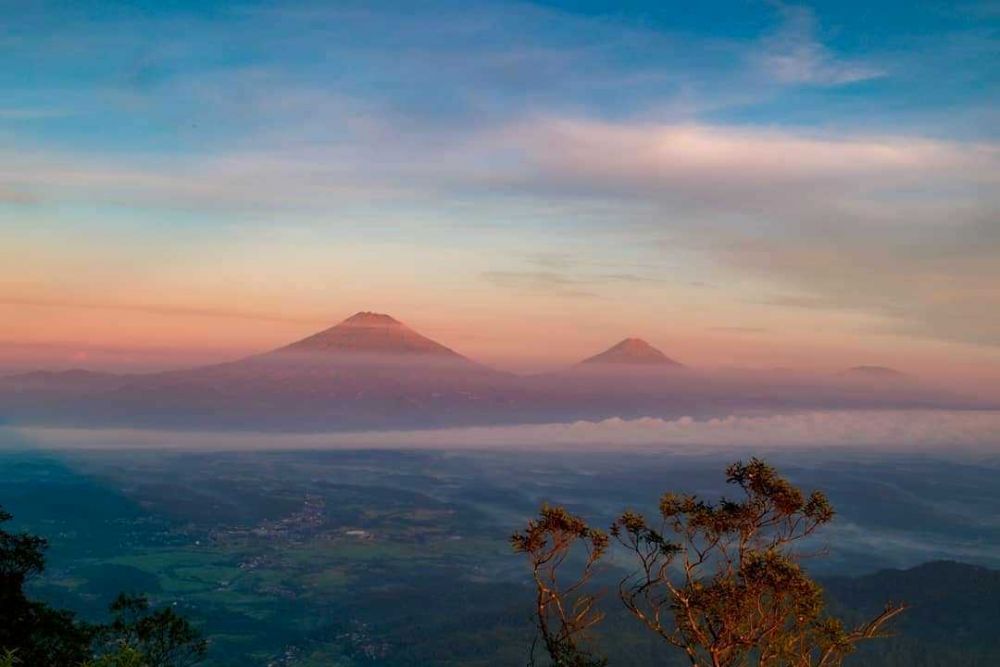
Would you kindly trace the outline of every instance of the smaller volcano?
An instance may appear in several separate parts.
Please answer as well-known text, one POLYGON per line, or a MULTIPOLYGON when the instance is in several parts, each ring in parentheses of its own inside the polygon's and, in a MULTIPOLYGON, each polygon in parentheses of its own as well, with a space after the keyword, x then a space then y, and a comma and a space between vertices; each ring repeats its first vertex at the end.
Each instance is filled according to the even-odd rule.
POLYGON ((670 358, 644 340, 636 338, 627 338, 605 351, 582 361, 581 364, 586 364, 647 366, 682 367, 680 363, 670 358))

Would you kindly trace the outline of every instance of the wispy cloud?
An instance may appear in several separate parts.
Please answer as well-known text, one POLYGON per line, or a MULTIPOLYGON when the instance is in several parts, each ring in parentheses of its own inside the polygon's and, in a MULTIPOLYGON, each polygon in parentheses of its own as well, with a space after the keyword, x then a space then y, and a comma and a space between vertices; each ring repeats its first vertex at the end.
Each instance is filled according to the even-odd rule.
MULTIPOLYGON (((603 228, 648 245, 665 237, 664 258, 696 253, 726 269, 772 285, 754 298, 757 303, 862 310, 884 319, 886 331, 990 345, 1000 344, 1000 241, 991 222, 1000 208, 1000 149, 993 144, 952 142, 918 137, 799 132, 699 124, 614 123, 580 118, 528 117, 498 128, 426 135, 401 141, 370 129, 385 122, 372 116, 364 129, 346 134, 343 142, 294 150, 264 143, 254 151, 153 160, 29 152, 0 154, 0 175, 16 204, 52 200, 225 212, 268 210, 310 215, 323 214, 329 226, 339 224, 331 212, 348 209, 373 211, 396 204, 439 216, 453 200, 476 202, 477 214, 502 219, 518 208, 528 218, 557 217, 583 236, 603 228)), ((551 253, 521 265, 503 262, 481 273, 486 282, 509 289, 571 297, 593 297, 612 284, 649 284, 662 279, 663 271, 645 272, 610 262, 601 267, 601 253, 592 253, 587 265, 551 253)))
POLYGON ((779 194, 796 202, 808 201, 816 188, 826 195, 878 191, 886 188, 933 184, 938 178, 957 179, 970 184, 990 184, 999 180, 1000 149, 996 145, 937 141, 907 136, 822 134, 699 124, 668 125, 635 123, 609 123, 584 119, 542 118, 508 126, 495 135, 494 141, 519 148, 529 172, 522 172, 525 183, 539 181, 544 185, 586 188, 598 192, 678 195, 691 192, 691 198, 731 204, 726 195, 779 194), (811 186, 809 193, 787 189, 796 186, 811 186))
POLYGON ((608 263, 598 262, 569 255, 544 254, 528 256, 523 263, 529 268, 517 270, 491 270, 480 273, 483 279, 497 286, 527 293, 535 293, 567 298, 600 298, 604 290, 624 285, 660 285, 667 282, 656 275, 633 272, 614 272, 607 270, 614 267, 608 263))
MULTIPOLYGON (((986 143, 958 143, 903 136, 811 135, 807 133, 695 124, 612 123, 582 118, 544 117, 522 119, 500 127, 472 132, 451 132, 398 142, 395 136, 347 135, 336 146, 317 145, 294 151, 264 142, 257 150, 153 160, 146 157, 93 157, 70 153, 21 151, 0 154, 0 176, 12 187, 70 197, 166 205, 175 202, 206 205, 279 204, 293 208, 376 194, 426 198, 442 192, 583 197, 607 196, 634 197, 704 209, 797 214, 805 207, 829 202, 872 204, 870 197, 896 189, 924 188, 947 195, 958 188, 989 187, 1000 181, 1000 147, 986 143)), ((990 203, 988 199, 957 200, 973 207, 990 203)), ((948 206, 948 198, 931 204, 948 206)))
POLYGON ((504 145, 522 147, 522 190, 553 197, 615 197, 627 202, 644 201, 657 213, 626 217, 640 234, 670 233, 670 249, 702 250, 720 264, 774 285, 766 299, 773 304, 861 310, 885 319, 884 330, 985 345, 1000 345, 999 243, 993 222, 999 209, 1000 151, 995 144, 947 142, 900 136, 831 136, 701 125, 667 126, 616 124, 550 118, 508 129, 502 135, 504 145))
POLYGON ((85 301, 65 299, 37 298, 18 298, 0 295, 0 306, 20 306, 38 308, 72 309, 133 313, 142 313, 156 315, 195 317, 199 318, 249 320, 254 321, 307 324, 317 326, 323 325, 325 321, 319 318, 314 319, 289 317, 263 312, 244 311, 222 308, 202 308, 180 305, 145 304, 85 301))
POLYGON ((498 286, 528 293, 534 293, 553 294, 560 297, 579 298, 596 298, 599 294, 584 286, 590 286, 590 282, 573 278, 565 274, 552 271, 487 271, 480 274, 483 279, 498 286))
POLYGON ((883 69, 858 61, 839 58, 823 45, 817 35, 817 24, 814 14, 806 7, 778 4, 784 22, 778 30, 763 41, 761 53, 757 57, 760 66, 778 82, 787 84, 840 85, 878 78, 887 75, 883 69))
POLYGON ((725 333, 742 334, 758 334, 767 332, 767 328, 761 327, 735 326, 716 326, 709 329, 713 331, 725 333))
POLYGON ((773 280, 784 286, 768 302, 781 307, 824 309, 853 309, 876 315, 881 323, 877 329, 859 332, 865 334, 892 332, 940 340, 954 340, 996 348, 1000 343, 1000 278, 996 260, 1000 255, 1000 239, 993 224, 982 220, 988 203, 984 202, 979 214, 960 219, 954 215, 940 218, 933 227, 915 222, 907 226, 863 230, 858 227, 863 218, 833 229, 820 229, 807 236, 736 242, 723 253, 724 259, 744 272, 773 280))

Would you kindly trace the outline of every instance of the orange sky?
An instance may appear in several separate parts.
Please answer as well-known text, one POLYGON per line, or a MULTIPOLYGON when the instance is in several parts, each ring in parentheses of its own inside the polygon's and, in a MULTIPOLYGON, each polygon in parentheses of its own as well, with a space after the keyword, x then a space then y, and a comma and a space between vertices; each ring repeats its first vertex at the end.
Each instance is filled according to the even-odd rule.
POLYGON ((926 378, 938 378, 950 385, 967 385, 992 396, 1000 382, 998 355, 980 347, 878 332, 878 323, 850 313, 818 313, 799 308, 768 306, 731 308, 732 304, 701 304, 689 310, 685 297, 692 297, 695 287, 657 297, 655 286, 646 293, 591 298, 525 294, 507 295, 499 288, 488 286, 443 289, 437 293, 387 293, 371 299, 347 286, 328 300, 308 289, 285 298, 265 291, 258 299, 250 287, 220 296, 194 292, 186 305, 182 287, 172 293, 136 294, 129 300, 87 300, 78 295, 47 299, 0 296, 0 319, 5 322, 0 348, 0 368, 9 371, 37 368, 82 368, 137 371, 171 368, 221 361, 276 347, 333 324, 359 310, 385 310, 421 332, 477 360, 517 372, 541 371, 572 363, 629 336, 643 337, 685 364, 708 367, 788 367, 801 370, 833 371, 860 364, 888 365, 926 378))

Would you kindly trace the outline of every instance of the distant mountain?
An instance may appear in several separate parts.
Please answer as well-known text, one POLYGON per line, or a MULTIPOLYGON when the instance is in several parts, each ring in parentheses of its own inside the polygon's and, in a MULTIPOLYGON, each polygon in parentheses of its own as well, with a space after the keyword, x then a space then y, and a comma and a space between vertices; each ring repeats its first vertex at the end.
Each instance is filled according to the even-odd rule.
POLYGON ((645 341, 638 338, 627 338, 601 353, 583 360, 580 364, 605 364, 661 366, 682 367, 680 363, 668 357, 662 352, 645 341))
POLYGON ((77 386, 88 388, 98 385, 118 385, 122 379, 118 374, 95 372, 79 369, 61 371, 35 371, 11 375, 1 379, 11 382, 17 382, 24 388, 45 388, 57 386, 69 389, 77 386))
POLYGON ((753 373, 728 374, 689 370, 640 338, 630 338, 564 371, 526 377, 498 371, 467 358, 383 313, 360 312, 329 328, 285 346, 231 362, 159 373, 120 375, 84 371, 40 372, 0 377, 0 423, 88 426, 133 426, 304 431, 396 429, 652 417, 714 417, 742 409, 781 409, 976 406, 967 401, 906 382, 870 380, 869 376, 896 378, 892 371, 855 370, 860 376, 833 378, 807 374, 753 373))
POLYGON ((860 365, 848 369, 841 374, 848 378, 883 380, 902 380, 910 377, 903 373, 890 367, 874 365, 860 365))
POLYGON ((140 375, 100 376, 77 372, 0 378, 0 419, 41 423, 302 430, 353 430, 442 426, 493 421, 519 396, 511 375, 483 366, 416 332, 388 315, 362 311, 330 328, 283 347, 235 361, 189 369, 140 375))

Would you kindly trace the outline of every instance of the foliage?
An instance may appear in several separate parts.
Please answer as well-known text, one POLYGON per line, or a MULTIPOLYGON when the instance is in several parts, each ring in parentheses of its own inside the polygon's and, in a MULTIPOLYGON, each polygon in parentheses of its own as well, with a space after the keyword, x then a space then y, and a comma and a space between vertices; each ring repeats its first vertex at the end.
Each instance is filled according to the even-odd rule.
POLYGON ((187 667, 200 661, 207 651, 207 643, 187 619, 179 615, 171 607, 151 611, 148 600, 143 596, 121 594, 109 605, 113 618, 110 624, 102 628, 101 637, 118 661, 109 664, 124 667, 131 664, 132 654, 140 656, 144 667, 187 667))
MULTIPOLYGON (((29 665, 107 667, 189 667, 204 657, 207 647, 199 632, 185 619, 169 608, 151 611, 146 597, 119 595, 110 607, 114 619, 109 625, 97 626, 80 621, 67 611, 55 609, 26 597, 23 587, 30 578, 44 571, 46 539, 25 533, 13 533, 0 529, 0 666, 29 665), (99 656, 92 660, 94 643, 99 644, 99 656)), ((12 515, 0 507, 0 525, 12 519, 12 515)))
MULTIPOLYGON (((43 552, 47 547, 47 541, 42 538, 25 533, 12 533, 5 531, 0 531, 0 583, 3 587, 4 592, 15 588, 19 589, 28 578, 42 572, 45 565, 43 552)), ((14 517, 0 506, 0 525, 9 521, 14 517)))
POLYGON ((112 652, 105 653, 93 660, 86 663, 85 667, 150 667, 150 663, 146 661, 144 655, 136 649, 129 647, 123 647, 112 652))
MULTIPOLYGON (((13 533, 0 528, 0 651, 9 664, 40 665, 78 665, 87 659, 95 628, 75 619, 72 613, 52 608, 45 604, 27 599, 22 588, 28 580, 44 571, 45 566, 44 551, 48 547, 45 539, 25 533, 13 533)), ((14 518, 0 506, 0 526, 14 518)))
POLYGON ((584 521, 561 508, 543 506, 538 519, 530 521, 524 532, 514 534, 511 539, 514 550, 527 555, 536 587, 536 621, 539 635, 555 667, 599 667, 607 662, 593 654, 586 646, 587 630, 602 620, 603 614, 593 608, 597 597, 582 592, 582 588, 590 579, 595 565, 607 549, 609 541, 606 533, 589 528, 584 521), (584 562, 580 575, 569 584, 562 584, 558 579, 559 568, 572 553, 575 545, 580 545, 584 554, 584 562))
MULTIPOLYGON (((752 459, 747 463, 737 462, 726 469, 727 482, 740 488, 741 499, 709 503, 694 495, 665 493, 659 504, 659 519, 654 525, 639 513, 625 512, 612 524, 611 533, 637 567, 619 582, 619 596, 626 609, 646 627, 683 653, 694 667, 831 667, 840 664, 860 641, 882 636, 885 624, 906 609, 904 605, 887 605, 880 615, 849 629, 826 612, 822 588, 805 574, 794 546, 833 519, 834 512, 825 496, 817 491, 806 496, 760 459, 752 459)), ((566 603, 575 604, 560 596, 565 592, 590 601, 588 622, 581 630, 589 629, 601 619, 591 611, 592 599, 579 590, 606 549, 606 542, 587 560, 582 578, 565 591, 545 584, 556 581, 556 569, 565 561, 566 541, 551 543, 543 539, 558 528, 580 539, 594 533, 584 521, 558 508, 543 507, 540 520, 530 522, 528 531, 514 545, 516 550, 530 555, 539 598, 558 610, 566 603), (539 560, 546 568, 543 578, 537 575, 539 560)), ((542 622, 538 628, 554 662, 560 664, 547 639, 542 622)))

